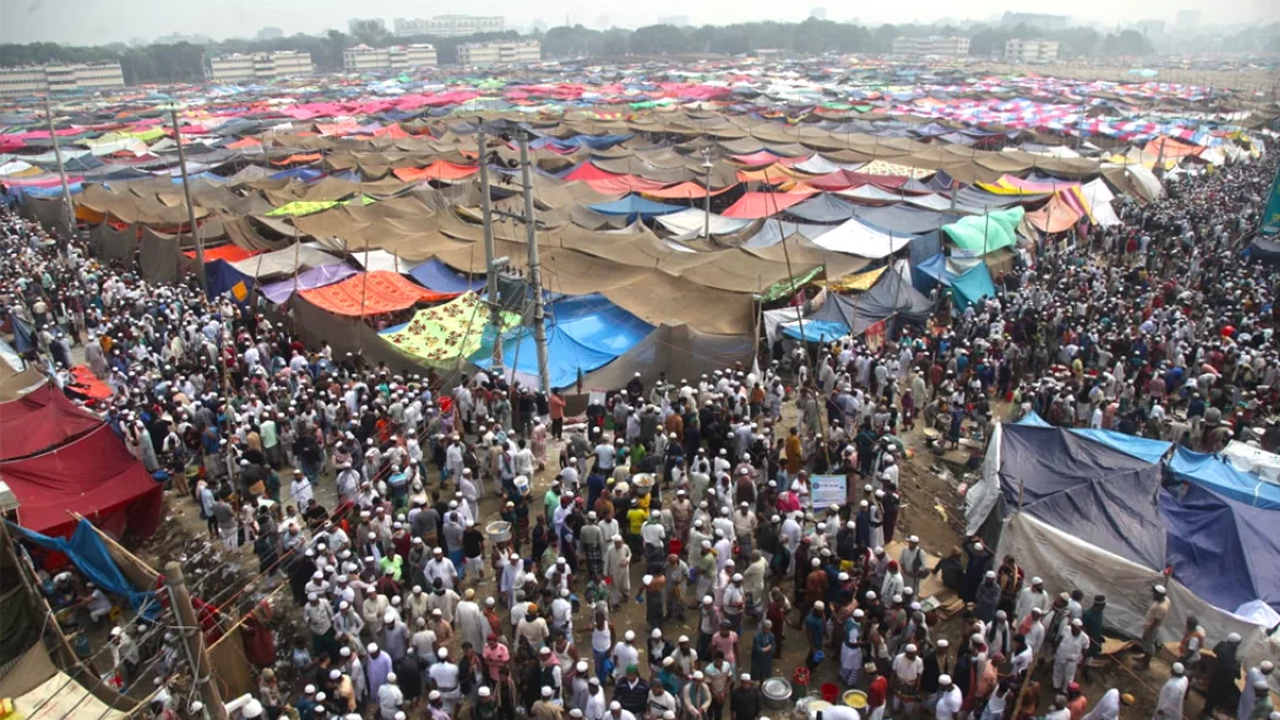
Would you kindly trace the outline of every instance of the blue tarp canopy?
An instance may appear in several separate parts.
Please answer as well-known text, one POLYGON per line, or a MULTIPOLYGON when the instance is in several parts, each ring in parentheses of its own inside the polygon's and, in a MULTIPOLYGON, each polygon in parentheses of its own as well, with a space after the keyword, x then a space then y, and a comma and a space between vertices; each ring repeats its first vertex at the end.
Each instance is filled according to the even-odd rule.
POLYGON ((807 342, 822 342, 827 343, 850 334, 850 327, 844 322, 832 320, 814 320, 806 319, 803 323, 803 334, 799 324, 794 322, 782 325, 782 330, 785 335, 794 339, 801 339, 807 342))
POLYGON ((237 270, 234 266, 221 259, 217 259, 205 264, 207 286, 206 291, 209 298, 214 299, 226 293, 235 301, 239 303, 244 303, 249 301, 254 285, 254 278, 237 270))
POLYGON ((1168 563, 1174 567, 1174 577, 1211 604, 1232 612, 1247 602, 1258 600, 1280 610, 1280 535, 1275 529, 1280 516, 1276 511, 1249 506, 1218 494, 1206 486, 1191 484, 1179 500, 1176 492, 1161 491, 1160 508, 1168 530, 1168 563))
MULTIPOLYGON (((25 539, 40 547, 66 555, 88 580, 93 582, 106 592, 127 598, 134 607, 138 608, 154 597, 154 592, 138 590, 125 576, 111 556, 105 544, 88 520, 80 520, 69 539, 52 537, 9 523, 9 527, 25 539)), ((159 605, 152 603, 147 616, 154 617, 159 610, 159 605)))
POLYGON ((932 280, 914 284, 919 290, 921 285, 925 285, 925 289, 930 289, 933 284, 940 284, 947 287, 951 286, 956 276, 947 266, 947 256, 942 253, 938 253, 913 267, 913 279, 922 274, 932 280))
MULTIPOLYGON (((652 326, 596 293, 592 295, 565 297, 547 306, 547 341, 550 382, 553 387, 568 387, 576 383, 580 373, 584 375, 609 363, 639 343, 653 331, 652 326)), ((533 376, 538 376, 537 352, 532 328, 522 326, 503 335, 503 364, 517 372, 533 376)), ((491 366, 491 357, 486 353, 477 353, 471 359, 478 367, 487 368, 491 366)))
MULTIPOLYGON (((1088 438, 1147 462, 1159 463, 1171 446, 1170 442, 1139 437, 1111 430, 1074 428, 1069 431, 1082 437, 1088 438)), ((1034 411, 1018 421, 1018 425, 1037 427, 1053 427, 1034 411)))
POLYGON ((589 204, 589 208, 602 214, 614 216, 626 216, 628 220, 633 222, 638 218, 646 218, 668 214, 684 210, 683 206, 670 205, 653 201, 636 194, 630 194, 617 200, 605 203, 589 204))
POLYGON ((1006 515, 1017 510, 1020 484, 1023 497, 1023 511, 1085 542, 1152 569, 1164 568, 1167 535, 1157 502, 1161 479, 1161 467, 1063 429, 1014 424, 1002 426, 998 473, 1006 515))
POLYGON ((456 272, 435 257, 426 262, 416 266, 409 273, 410 277, 424 287, 430 290, 441 293, 461 293, 469 291, 481 291, 486 284, 484 279, 470 280, 456 272))
POLYGON ((1217 494, 1246 505, 1272 510, 1280 510, 1280 485, 1267 482, 1256 474, 1240 471, 1228 462, 1212 455, 1194 452, 1178 446, 1170 462, 1170 469, 1176 479, 1204 487, 1217 494))
POLYGON ((840 199, 828 193, 821 193, 790 207, 785 210, 786 214, 808 222, 817 223, 833 223, 842 222, 853 217, 855 213, 853 204, 840 199))
POLYGON ((984 298, 993 298, 997 295, 993 282, 985 262, 979 262, 968 270, 952 279, 951 284, 953 301, 959 308, 963 309, 975 304, 984 298))

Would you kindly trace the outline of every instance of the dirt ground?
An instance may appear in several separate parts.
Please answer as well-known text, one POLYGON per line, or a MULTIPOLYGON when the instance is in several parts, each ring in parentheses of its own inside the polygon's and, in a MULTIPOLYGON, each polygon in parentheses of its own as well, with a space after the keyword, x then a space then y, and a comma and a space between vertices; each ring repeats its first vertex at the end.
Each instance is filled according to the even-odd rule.
MULTIPOLYGON (((228 552, 211 542, 193 501, 167 492, 165 518, 160 532, 136 552, 158 569, 171 559, 182 562, 195 594, 223 607, 234 597, 233 607, 242 610, 270 594, 275 613, 278 667, 282 681, 287 681, 288 647, 293 637, 307 637, 299 613, 286 589, 278 588, 280 579, 257 578, 257 562, 248 546, 228 552)), ((905 460, 900 482, 902 501, 896 536, 919 535, 924 549, 932 555, 945 555, 952 547, 960 545, 963 528, 963 498, 960 493, 961 484, 974 478, 963 474, 956 452, 940 458, 929 450, 918 432, 902 436, 914 456, 905 460)), ((1152 716, 1155 696, 1168 675, 1170 658, 1158 658, 1149 670, 1134 671, 1132 655, 1118 659, 1104 658, 1101 666, 1092 670, 1092 681, 1076 676, 1091 704, 1112 686, 1135 696, 1137 704, 1121 713, 1126 719, 1152 716)), ((790 679, 795 668, 805 661, 805 643, 799 630, 786 628, 786 651, 774 665, 776 674, 790 679)), ((642 639, 647 629, 643 605, 627 601, 619 611, 610 614, 617 633, 631 629, 642 639)), ((553 442, 548 452, 550 467, 534 477, 532 495, 539 500, 558 470, 559 445, 553 442)), ((840 684, 836 662, 828 658, 815 670, 809 690, 814 695, 824 682, 840 684)), ((669 640, 683 634, 697 637, 697 613, 689 612, 685 623, 670 620, 663 629, 669 640)), ((954 649, 959 642, 960 620, 955 615, 933 628, 933 638, 949 638, 954 649)), ((334 507, 336 491, 331 473, 324 476, 315 491, 318 501, 327 507, 334 507)), ((498 501, 489 489, 481 502, 481 526, 498 518, 498 501)), ((590 611, 584 606, 575 620, 580 647, 589 646, 590 611)), ((490 572, 477 583, 469 578, 464 587, 476 587, 481 598, 496 593, 495 579, 490 572)), ((747 620, 739 641, 739 657, 748 660, 755 624, 747 620)), ((1049 663, 1038 676, 1043 686, 1041 710, 1046 710, 1053 699, 1049 688, 1049 663)), ((1204 698, 1193 692, 1188 697, 1185 716, 1196 717, 1204 698)), ((779 427, 787 427, 794 421, 795 407, 789 403, 779 427)), ((633 588, 638 589, 642 563, 635 563, 633 588)), ((789 595, 793 585, 789 578, 782 585, 789 595)), ((1029 577, 1039 569, 1024 568, 1029 577)))

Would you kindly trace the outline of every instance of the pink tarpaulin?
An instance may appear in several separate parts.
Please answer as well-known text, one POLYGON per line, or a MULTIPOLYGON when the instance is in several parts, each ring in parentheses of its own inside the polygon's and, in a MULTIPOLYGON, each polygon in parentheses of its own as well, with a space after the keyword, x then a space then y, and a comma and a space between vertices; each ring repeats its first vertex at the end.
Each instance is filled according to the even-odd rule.
POLYGON ((759 219, 771 216, 812 196, 808 193, 779 193, 747 192, 736 202, 721 214, 725 217, 748 219, 759 219))

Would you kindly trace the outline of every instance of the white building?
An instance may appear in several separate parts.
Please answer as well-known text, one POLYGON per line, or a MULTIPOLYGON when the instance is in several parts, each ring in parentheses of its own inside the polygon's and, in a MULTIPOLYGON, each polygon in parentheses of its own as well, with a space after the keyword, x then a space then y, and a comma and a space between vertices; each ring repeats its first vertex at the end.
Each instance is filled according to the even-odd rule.
POLYGON ((1010 39, 1005 43, 1004 60, 1011 63, 1040 64, 1056 62, 1059 50, 1059 42, 1045 39, 1010 39))
POLYGON ((313 74, 314 68, 310 54, 306 52, 279 51, 275 52, 248 54, 232 54, 215 57, 211 61, 211 81, 218 83, 239 83, 264 82, 279 78, 305 77, 313 74))
POLYGON ((938 37, 898 37, 893 41, 892 50, 893 55, 908 57, 924 57, 928 56, 945 57, 963 57, 968 55, 970 42, 968 38, 958 37, 938 37))
POLYGON ((419 67, 435 67, 438 61, 435 47, 430 44, 414 44, 406 46, 395 46, 387 48, 374 48, 364 45, 360 45, 345 49, 343 55, 345 72, 354 72, 399 71, 419 67))
POLYGON ((489 32, 502 32, 505 28, 505 18, 500 16, 441 15, 428 19, 416 18, 412 19, 398 18, 393 19, 393 32, 398 37, 406 37, 427 35, 441 37, 458 37, 489 32))
POLYGON ((541 49, 540 42, 536 40, 521 40, 517 41, 494 41, 479 43, 465 43, 457 46, 457 60, 460 65, 469 66, 478 66, 502 64, 522 64, 537 63, 541 61, 541 49))
POLYGON ((40 94, 55 92, 90 91, 125 86, 121 65, 116 63, 64 64, 7 68, 0 68, 0 96, 40 94))

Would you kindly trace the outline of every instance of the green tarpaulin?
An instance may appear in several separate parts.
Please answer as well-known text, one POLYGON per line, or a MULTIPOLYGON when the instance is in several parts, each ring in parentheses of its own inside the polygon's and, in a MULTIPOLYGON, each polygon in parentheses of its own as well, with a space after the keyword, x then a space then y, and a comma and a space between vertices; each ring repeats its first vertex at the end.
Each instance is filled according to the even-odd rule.
POLYGON ((825 266, 820 266, 807 273, 793 279, 789 278, 781 280, 772 284, 761 293, 756 296, 757 301, 770 302, 789 295, 812 280, 825 270, 825 266))
POLYGON ((1007 210, 990 212, 983 216, 967 216, 956 222, 943 226, 942 230, 955 246, 970 253, 985 254, 1001 248, 1013 246, 1016 242, 1016 229, 1026 213, 1022 207, 1015 207, 1007 210))

